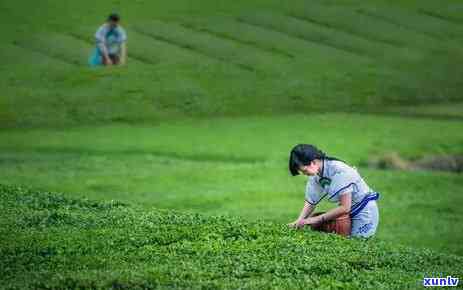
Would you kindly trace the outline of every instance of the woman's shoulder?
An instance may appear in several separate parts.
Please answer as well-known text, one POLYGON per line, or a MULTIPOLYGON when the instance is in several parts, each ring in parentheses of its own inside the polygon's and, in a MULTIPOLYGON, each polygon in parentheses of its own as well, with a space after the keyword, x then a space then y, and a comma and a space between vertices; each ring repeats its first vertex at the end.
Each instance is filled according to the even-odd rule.
POLYGON ((109 27, 110 26, 106 23, 101 24, 98 28, 98 30, 107 30, 109 27))
POLYGON ((345 175, 349 175, 354 176, 352 175, 357 175, 357 171, 356 168, 348 164, 343 161, 337 160, 331 160, 330 163, 330 169, 331 174, 330 175, 334 177, 334 176, 345 175))

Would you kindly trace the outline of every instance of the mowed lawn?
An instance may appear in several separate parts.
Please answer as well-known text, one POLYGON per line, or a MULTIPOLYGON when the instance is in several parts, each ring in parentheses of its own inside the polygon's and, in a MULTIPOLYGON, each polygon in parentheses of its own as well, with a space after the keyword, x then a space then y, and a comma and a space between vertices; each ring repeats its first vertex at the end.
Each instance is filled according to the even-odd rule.
MULTIPOLYGON (((114 123, 106 125, 60 129, 4 129, 0 131, 0 180, 4 183, 25 185, 40 189, 64 192, 69 195, 105 200, 114 199, 159 208, 177 209, 214 215, 219 214, 242 216, 250 220, 263 219, 286 223, 296 219, 303 201, 306 177, 290 177, 287 168, 287 155, 292 146, 298 143, 314 143, 329 154, 340 158, 357 167, 371 187, 382 194, 379 202, 381 217, 378 238, 418 247, 428 247, 463 256, 462 229, 463 216, 459 208, 463 200, 462 190, 463 180, 461 174, 440 172, 406 172, 369 169, 362 166, 369 158, 390 152, 397 152, 406 158, 416 158, 431 154, 461 153, 463 146, 463 135, 461 121, 418 118, 336 113, 328 114, 202 119, 190 119, 153 125, 131 125, 114 123)), ((324 209, 333 205, 323 204, 324 209)))

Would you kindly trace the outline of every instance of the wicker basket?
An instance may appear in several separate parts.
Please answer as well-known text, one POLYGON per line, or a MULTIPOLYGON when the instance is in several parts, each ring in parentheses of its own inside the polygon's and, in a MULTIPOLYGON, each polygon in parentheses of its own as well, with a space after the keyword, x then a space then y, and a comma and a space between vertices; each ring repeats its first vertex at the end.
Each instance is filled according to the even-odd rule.
MULTIPOLYGON (((335 233, 346 237, 350 235, 351 231, 351 219, 348 213, 333 220, 326 221, 320 224, 316 225, 312 225, 311 227, 313 230, 325 232, 330 233, 335 233)), ((322 214, 326 212, 319 212, 312 215, 310 216, 317 216, 322 214)))

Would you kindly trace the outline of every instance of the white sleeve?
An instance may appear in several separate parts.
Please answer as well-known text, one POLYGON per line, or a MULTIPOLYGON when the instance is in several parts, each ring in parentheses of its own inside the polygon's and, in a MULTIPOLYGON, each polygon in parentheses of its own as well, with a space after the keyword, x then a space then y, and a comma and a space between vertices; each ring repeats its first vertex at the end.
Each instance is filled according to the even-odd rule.
POLYGON ((96 31, 95 36, 95 38, 97 42, 103 42, 103 44, 106 40, 106 36, 107 30, 105 25, 103 25, 96 31))
POLYGON ((127 40, 127 34, 125 30, 121 27, 119 27, 120 37, 119 39, 120 43, 126 42, 127 40))
POLYGON ((319 184, 315 182, 315 178, 310 176, 307 182, 305 194, 305 200, 311 204, 314 205, 318 203, 321 197, 322 190, 319 184))

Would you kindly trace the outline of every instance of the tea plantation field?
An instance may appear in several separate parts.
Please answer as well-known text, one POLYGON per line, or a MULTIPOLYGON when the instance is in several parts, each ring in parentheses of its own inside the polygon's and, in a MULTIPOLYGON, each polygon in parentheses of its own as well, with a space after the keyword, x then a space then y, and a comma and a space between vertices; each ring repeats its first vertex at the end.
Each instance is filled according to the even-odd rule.
MULTIPOLYGON (((0 288, 27 289, 97 288, 130 289, 158 288, 209 289, 393 289, 422 288, 423 277, 462 277, 463 237, 463 180, 461 172, 383 170, 369 166, 371 160, 391 153, 409 162, 432 156, 463 156, 463 5, 457 1, 262 0, 83 1, 26 1, 0 0, 2 46, 0 53, 0 288), (289 177, 287 166, 289 150, 297 143, 311 143, 357 167, 369 185, 381 194, 379 230, 374 239, 363 241, 288 229, 284 225, 296 218, 302 205, 306 177, 289 177), (94 46, 93 34, 110 12, 119 12, 128 35, 128 64, 122 67, 90 68, 87 63, 94 46)), ((321 211, 334 205, 321 204, 321 211)))
POLYGON ((198 4, 188 0, 158 1, 68 1, 47 0, 28 3, 27 13, 18 1, 4 0, 0 4, 2 43, 0 54, 3 60, 0 64, 0 127, 63 126, 112 122, 154 122, 191 116, 195 117, 287 114, 332 111, 358 111, 381 112, 392 106, 461 102, 463 63, 463 28, 462 5, 455 1, 357 1, 296 0, 288 2, 276 0, 230 1, 205 0, 198 4), (129 63, 127 67, 98 71, 87 67, 87 60, 94 46, 93 34, 110 11, 119 11, 128 34, 129 63))
POLYGON ((129 203, 141 204, 146 207, 167 208, 209 214, 225 214, 245 217, 250 220, 263 219, 284 224, 296 219, 303 202, 306 177, 290 177, 287 167, 289 151, 293 145, 302 142, 317 144, 331 155, 336 156, 357 167, 370 186, 382 194, 380 202, 381 218, 378 235, 383 239, 416 247, 427 247, 462 255, 463 216, 459 210, 462 199, 463 178, 457 173, 418 171, 412 172, 376 170, 365 166, 369 158, 395 152, 406 158, 413 159, 429 155, 461 154, 463 146, 463 134, 461 122, 457 120, 432 120, 421 118, 332 113, 330 114, 235 118, 195 119, 162 123, 156 126, 117 124, 59 129, 17 129, 0 131, 0 139, 9 141, 0 145, 0 179, 9 184, 24 184, 41 189, 65 192, 69 196, 89 197, 101 200, 115 199, 129 203))
POLYGON ((365 241, 344 239, 333 235, 291 230, 280 224, 258 220, 250 222, 241 219, 221 216, 209 217, 199 214, 190 214, 167 210, 146 210, 116 202, 105 203, 87 200, 67 198, 59 194, 33 191, 22 188, 0 185, 0 232, 2 236, 0 243, 0 259, 2 287, 13 289, 35 288, 152 289, 184 288, 189 289, 300 289, 304 288, 337 289, 417 289, 422 287, 423 277, 454 275, 458 277, 463 274, 463 257, 441 254, 432 251, 415 249, 374 240, 365 241))

